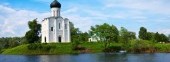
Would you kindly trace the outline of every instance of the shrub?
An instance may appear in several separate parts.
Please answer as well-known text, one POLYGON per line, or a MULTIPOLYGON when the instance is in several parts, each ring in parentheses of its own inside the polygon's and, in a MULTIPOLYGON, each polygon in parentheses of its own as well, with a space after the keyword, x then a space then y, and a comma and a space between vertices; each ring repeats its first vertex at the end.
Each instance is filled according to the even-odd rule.
POLYGON ((75 47, 73 47, 73 50, 85 50, 86 48, 79 45, 75 47))
POLYGON ((29 44, 28 47, 29 50, 33 50, 42 49, 43 48, 42 44, 29 44))
POLYGON ((123 47, 116 45, 118 46, 110 46, 104 49, 103 51, 106 52, 119 52, 122 48, 123 47))
POLYGON ((72 50, 81 50, 82 48, 82 46, 81 46, 79 41, 76 41, 72 42, 72 50))
POLYGON ((50 44, 44 44, 43 43, 42 50, 47 51, 48 51, 55 48, 55 46, 50 44))
POLYGON ((131 40, 129 44, 131 44, 129 46, 131 47, 128 49, 127 50, 131 52, 139 53, 144 52, 153 52, 155 50, 154 45, 155 44, 151 41, 143 40, 131 40))
POLYGON ((31 50, 39 50, 48 51, 53 48, 55 48, 55 46, 48 44, 30 44, 29 46, 28 44, 28 49, 31 50))
POLYGON ((2 48, 0 46, 0 53, 2 53, 2 48))
POLYGON ((169 43, 167 44, 159 44, 159 43, 155 45, 156 50, 159 52, 170 52, 170 47, 169 49, 170 45, 169 43))

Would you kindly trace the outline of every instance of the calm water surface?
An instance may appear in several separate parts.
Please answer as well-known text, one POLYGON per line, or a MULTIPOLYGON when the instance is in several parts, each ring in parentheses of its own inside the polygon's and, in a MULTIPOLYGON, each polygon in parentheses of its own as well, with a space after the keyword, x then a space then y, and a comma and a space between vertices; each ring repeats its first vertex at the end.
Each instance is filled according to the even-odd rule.
POLYGON ((108 54, 102 53, 99 53, 95 54, 87 54, 71 55, 40 55, 36 56, 28 55, 0 55, 0 62, 170 62, 170 53, 162 53, 146 54, 108 54))

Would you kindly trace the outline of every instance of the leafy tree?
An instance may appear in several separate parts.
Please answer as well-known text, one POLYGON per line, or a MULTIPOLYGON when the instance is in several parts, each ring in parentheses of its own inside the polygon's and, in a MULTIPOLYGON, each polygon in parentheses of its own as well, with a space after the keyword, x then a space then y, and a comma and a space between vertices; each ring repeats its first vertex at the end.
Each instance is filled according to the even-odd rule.
POLYGON ((114 25, 110 25, 106 23, 105 23, 101 25, 97 25, 94 27, 92 26, 90 31, 92 32, 89 32, 93 35, 95 35, 100 38, 100 41, 103 41, 105 44, 104 45, 106 49, 110 44, 110 42, 118 42, 119 31, 118 30, 114 25))
POLYGON ((154 38, 156 41, 156 42, 160 42, 160 34, 157 32, 156 31, 154 38))
POLYGON ((18 46, 20 43, 20 39, 23 37, 19 38, 21 37, 4 37, 6 38, 3 37, 1 38, 0 39, 0 48, 3 48, 1 49, 6 48, 10 48, 18 46))
POLYGON ((96 25, 94 28, 92 25, 91 30, 92 35, 96 34, 100 39, 102 41, 113 41, 118 42, 118 38, 119 32, 117 28, 113 25, 110 26, 109 24, 105 23, 102 25, 96 25))
POLYGON ((155 33, 151 32, 147 32, 147 40, 149 40, 154 41, 155 39, 154 40, 155 33))
POLYGON ((147 29, 143 27, 141 27, 139 32, 139 36, 137 36, 141 39, 146 40, 148 39, 147 34, 147 29))
POLYGON ((78 28, 75 28, 73 23, 71 21, 70 23, 70 28, 71 36, 71 40, 72 42, 77 41, 81 40, 80 39, 80 38, 79 35, 80 37, 80 32, 78 28))
POLYGON ((89 35, 87 32, 83 33, 81 31, 80 36, 80 40, 83 41, 88 41, 89 35))
POLYGON ((78 28, 75 28, 73 23, 71 22, 70 21, 70 26, 71 38, 72 44, 72 48, 74 51, 77 47, 78 49, 78 47, 80 44, 80 32, 78 28))
POLYGON ((26 32, 25 36, 26 40, 30 43, 33 43, 38 42, 38 41, 40 38, 41 26, 42 25, 37 23, 37 19, 32 20, 34 21, 29 21, 28 24, 30 30, 27 32, 26 32))
POLYGON ((160 34, 157 32, 154 37, 154 38, 156 41, 157 42, 168 42, 168 37, 164 34, 160 34))
POLYGON ((135 37, 136 34, 133 32, 128 31, 126 28, 122 27, 121 26, 120 33, 119 41, 123 43, 122 47, 123 46, 122 48, 125 49, 129 48, 129 45, 128 44, 130 40, 135 39, 136 39, 136 35, 135 37))
POLYGON ((164 34, 160 34, 161 43, 162 42, 168 42, 168 37, 164 34))
POLYGON ((130 32, 129 30, 129 36, 128 36, 130 40, 135 39, 136 39, 136 33, 134 32, 130 32))
POLYGON ((120 38, 121 42, 126 43, 129 41, 128 36, 129 38, 129 33, 127 29, 123 27, 121 27, 120 32, 120 38))
POLYGON ((168 41, 170 41, 170 33, 168 36, 168 41))
POLYGON ((131 32, 126 29, 127 28, 121 27, 120 32, 120 37, 121 41, 124 41, 122 42, 127 43, 129 40, 136 39, 136 35, 135 32, 131 32))

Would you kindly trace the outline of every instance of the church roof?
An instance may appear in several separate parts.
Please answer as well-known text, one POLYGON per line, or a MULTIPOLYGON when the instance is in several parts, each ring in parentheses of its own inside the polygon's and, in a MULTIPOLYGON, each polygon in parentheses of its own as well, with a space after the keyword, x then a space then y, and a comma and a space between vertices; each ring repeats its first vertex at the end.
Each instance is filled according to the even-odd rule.
POLYGON ((61 8, 61 4, 56 0, 54 0, 50 5, 51 8, 57 7, 55 8, 61 8))

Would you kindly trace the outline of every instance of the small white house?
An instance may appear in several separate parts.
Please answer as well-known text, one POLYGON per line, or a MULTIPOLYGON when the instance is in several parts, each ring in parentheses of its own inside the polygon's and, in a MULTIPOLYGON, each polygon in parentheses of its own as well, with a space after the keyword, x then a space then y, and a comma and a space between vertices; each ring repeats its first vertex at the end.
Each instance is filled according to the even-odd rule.
POLYGON ((42 39, 41 43, 66 43, 71 42, 70 31, 69 19, 67 18, 65 18, 61 17, 60 13, 61 5, 57 0, 55 0, 50 4, 51 10, 51 16, 46 18, 42 21, 42 29, 41 27, 42 31, 41 30, 42 34, 42 39))
POLYGON ((100 37, 99 37, 95 35, 91 36, 88 40, 90 42, 96 42, 100 41, 100 37))

